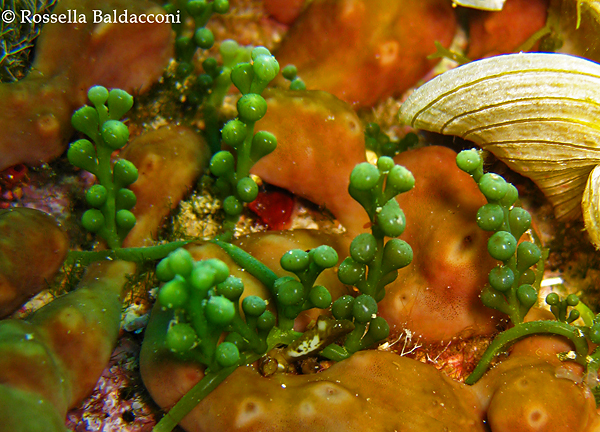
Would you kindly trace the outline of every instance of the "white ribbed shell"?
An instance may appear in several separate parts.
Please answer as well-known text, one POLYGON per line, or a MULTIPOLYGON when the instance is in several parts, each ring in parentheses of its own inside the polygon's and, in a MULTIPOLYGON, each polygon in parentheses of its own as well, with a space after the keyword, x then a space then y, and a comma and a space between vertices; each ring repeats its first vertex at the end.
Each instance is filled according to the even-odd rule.
MULTIPOLYGON (((512 169, 533 180, 554 205, 556 216, 567 220, 580 215, 582 197, 590 172, 600 161, 600 65, 588 60, 564 54, 544 53, 522 53, 498 56, 470 63, 447 72, 426 83, 415 91, 402 106, 399 114, 401 122, 420 129, 461 137, 474 142, 503 161, 512 169)), ((585 216, 587 226, 589 220, 600 220, 597 212, 585 216)), ((584 213, 593 210, 584 207, 584 213)))
POLYGON ((497 11, 502 10, 505 0, 453 0, 453 4, 476 9, 484 10, 497 11))

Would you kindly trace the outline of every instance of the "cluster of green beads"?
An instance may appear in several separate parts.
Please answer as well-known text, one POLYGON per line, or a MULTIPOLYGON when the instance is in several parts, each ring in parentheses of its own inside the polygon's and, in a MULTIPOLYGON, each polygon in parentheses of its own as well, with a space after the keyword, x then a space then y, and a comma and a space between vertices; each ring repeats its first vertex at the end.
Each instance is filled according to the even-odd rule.
POLYGON ((579 298, 576 294, 571 294, 562 299, 557 293, 549 293, 546 297, 545 301, 550 306, 550 310, 558 321, 570 324, 577 320, 581 315, 578 309, 573 309, 580 303, 579 298))
POLYGON ((297 69, 295 65, 290 65, 285 66, 282 70, 282 76, 290 82, 290 90, 305 90, 306 86, 304 82, 297 76, 297 69))
POLYGON ((205 365, 213 372, 226 367, 242 364, 245 359, 243 352, 250 352, 263 355, 267 347, 267 336, 276 323, 275 315, 266 309, 266 302, 258 296, 246 296, 241 303, 244 319, 240 313, 240 298, 244 289, 241 279, 230 275, 227 265, 218 259, 194 261, 189 252, 180 248, 170 254, 157 265, 156 278, 165 283, 158 292, 158 301, 163 308, 172 310, 173 317, 166 336, 166 346, 182 358, 195 360, 205 365), (225 332, 229 333, 224 341, 220 342, 221 335, 225 332))
POLYGON ((484 289, 481 297, 484 304, 508 315, 514 324, 522 322, 524 317, 532 306, 536 304, 538 297, 538 288, 536 288, 536 273, 531 267, 539 263, 542 256, 540 248, 530 241, 517 242, 531 226, 531 216, 527 211, 515 205, 518 199, 518 190, 499 175, 492 173, 483 174, 483 162, 477 150, 465 150, 458 154, 456 159, 458 167, 471 175, 488 201, 477 213, 477 224, 482 230, 494 232, 488 240, 488 252, 495 259, 502 261, 501 265, 491 270, 489 277, 489 283, 484 289))
POLYGON ((197 49, 200 48, 205 50, 209 49, 214 45, 215 39, 211 30, 205 27, 213 13, 224 14, 228 12, 229 8, 229 0, 215 0, 211 1, 203 0, 173 0, 163 6, 167 13, 179 14, 180 18, 179 23, 174 23, 173 26, 177 35, 175 42, 176 57, 179 62, 178 69, 178 75, 182 77, 190 75, 194 69, 192 62, 193 57, 197 49), (194 23, 194 29, 192 34, 187 34, 188 22, 191 19, 194 23))
POLYGON ((260 95, 271 81, 279 74, 279 64, 267 49, 263 47, 258 47, 253 49, 251 54, 252 62, 238 64, 232 68, 230 76, 233 83, 243 95, 237 102, 238 117, 227 122, 222 130, 222 142, 236 150, 237 160, 230 151, 224 150, 215 154, 211 160, 210 167, 211 173, 217 177, 215 185, 222 195, 226 197, 223 202, 223 206, 226 216, 224 227, 226 231, 232 231, 243 209, 243 204, 254 201, 258 194, 258 187, 256 183, 250 176, 250 169, 259 159, 272 152, 276 147, 277 141, 274 135, 265 131, 254 132, 255 123, 265 116, 267 109, 266 100, 260 95))
POLYGON ((128 142, 129 134, 127 126, 119 120, 133 106, 133 98, 123 90, 114 89, 110 91, 101 86, 94 86, 88 92, 88 98, 95 107, 85 106, 73 113, 72 122, 74 128, 91 138, 94 144, 85 138, 71 143, 67 155, 70 163, 95 175, 99 183, 91 187, 86 194, 86 201, 93 209, 87 210, 81 219, 84 228, 102 237, 111 249, 119 248, 124 238, 136 223, 135 217, 130 210, 136 203, 135 193, 126 188, 137 180, 138 172, 135 166, 127 160, 121 159, 111 165, 111 155, 113 151, 120 149, 128 142))
POLYGON ((294 273, 296 277, 290 276, 284 276, 277 279, 274 284, 273 289, 278 311, 279 321, 279 326, 283 331, 292 330, 294 320, 303 311, 313 308, 326 309, 330 307, 332 300, 331 295, 327 288, 321 285, 314 285, 317 278, 323 270, 334 267, 338 261, 337 252, 329 246, 322 245, 307 252, 299 249, 290 250, 283 255, 280 261, 281 266, 284 270, 294 273))
POLYGON ((371 122, 365 126, 365 145, 367 149, 373 151, 379 156, 385 156, 392 157, 417 145, 419 141, 418 136, 413 132, 408 133, 402 138, 397 141, 393 141, 385 132, 381 131, 380 127, 377 123, 371 122))
POLYGON ((353 320, 356 328, 346 337, 345 347, 351 353, 367 347, 389 335, 389 328, 384 319, 377 316, 377 303, 382 300, 385 294, 385 286, 397 278, 398 270, 411 263, 413 255, 411 247, 403 240, 396 238, 403 233, 406 223, 404 214, 395 198, 399 194, 408 191, 414 187, 414 178, 408 170, 400 165, 396 165, 390 157, 380 157, 376 166, 365 162, 356 166, 350 175, 349 194, 364 207, 371 220, 371 233, 364 233, 357 236, 350 245, 350 256, 339 265, 338 276, 343 284, 355 286, 361 294, 357 297, 344 296, 336 300, 331 307, 335 318, 353 320), (386 242, 386 237, 392 237, 386 242))

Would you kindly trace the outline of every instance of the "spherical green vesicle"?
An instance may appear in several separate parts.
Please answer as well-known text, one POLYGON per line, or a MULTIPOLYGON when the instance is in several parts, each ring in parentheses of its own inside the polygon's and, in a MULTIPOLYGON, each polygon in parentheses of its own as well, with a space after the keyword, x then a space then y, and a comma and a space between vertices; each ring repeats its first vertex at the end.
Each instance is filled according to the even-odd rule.
POLYGON ((310 253, 314 263, 318 266, 324 269, 334 267, 337 263, 339 258, 337 252, 331 247, 327 245, 322 245, 311 250, 310 253))
POLYGON ((228 12, 230 7, 229 2, 228 0, 214 0, 213 3, 213 11, 219 14, 224 14, 228 12))
POLYGON ((232 61, 237 54, 240 47, 237 41, 230 39, 226 39, 220 44, 219 51, 223 58, 223 62, 226 64, 232 61))
POLYGON ((108 90, 104 87, 99 85, 91 87, 88 91, 88 99, 95 105, 102 105, 108 100, 109 94, 108 90))
POLYGON ((306 85, 304 81, 299 78, 295 78, 290 84, 290 85, 289 89, 299 91, 306 90, 306 85))
POLYGON ((577 309, 572 309, 569 314, 567 318, 567 322, 570 323, 574 322, 575 321, 580 318, 581 314, 577 309))
POLYGON ((504 231, 500 231, 493 234, 488 241, 488 250, 490 254, 493 258, 501 261, 505 261, 512 257, 516 250, 517 242, 513 235, 504 231))
POLYGON ((351 173, 350 178, 350 185, 358 190, 365 191, 370 190, 377 185, 380 177, 380 173, 378 169, 374 166, 366 162, 358 164, 351 173))
POLYGON ((202 67, 205 73, 214 79, 218 76, 219 68, 217 60, 213 57, 207 57, 202 63, 202 67))
POLYGON ((158 292, 158 301, 165 307, 171 309, 179 308, 185 305, 188 299, 188 292, 187 285, 181 277, 178 276, 163 285, 158 292))
POLYGON ((109 93, 107 104, 109 110, 110 118, 115 120, 119 119, 132 108, 134 102, 133 98, 130 94, 123 90, 119 89, 112 89, 109 93))
POLYGON ((113 166, 113 178, 116 185, 123 186, 127 186, 137 181, 138 177, 138 171, 134 164, 127 160, 123 159, 119 159, 113 166))
POLYGON ((275 326, 276 322, 276 318, 274 314, 270 311, 266 311, 258 317, 257 322, 257 329, 261 331, 268 331, 275 326))
MULTIPOLYGON (((386 173, 393 169, 395 165, 395 164, 392 158, 387 156, 382 156, 378 158, 377 162, 377 166, 380 171, 381 172, 386 173)), ((388 175, 388 184, 390 180, 388 175)))
POLYGON ((85 139, 81 139, 72 143, 71 142, 67 155, 69 162, 76 167, 87 170, 87 171, 96 174, 97 165, 97 157, 94 145, 89 141, 85 139))
POLYGON ((203 100, 210 92, 209 92, 214 82, 212 77, 207 74, 203 73, 203 74, 198 75, 196 82, 192 87, 188 95, 188 104, 196 106, 201 104, 203 100))
POLYGON ((559 304, 560 302, 560 298, 558 294, 556 293, 549 293, 546 297, 546 299, 545 300, 548 305, 554 306, 559 304))
POLYGON ((258 59, 261 56, 270 56, 271 54, 267 47, 261 46, 257 46, 259 47, 254 47, 251 52, 251 59, 254 60, 258 59))
POLYGON ((309 299, 314 306, 321 309, 326 309, 331 305, 332 299, 330 292, 328 291, 326 287, 319 285, 312 287, 309 293, 309 299))
POLYGON ((396 237, 400 235, 404 232, 406 222, 405 221, 405 216, 398 203, 395 199, 390 199, 382 208, 377 217, 377 223, 385 235, 389 237, 396 237))
POLYGON ((195 345, 197 336, 193 328, 188 323, 179 323, 174 325, 173 325, 167 330, 166 341, 166 346, 172 351, 178 353, 184 353, 189 351, 195 345))
POLYGON ((578 305, 579 303, 579 297, 575 294, 571 294, 567 296, 566 300, 566 304, 569 306, 573 307, 578 305))
POLYGON ((492 269, 489 274, 489 282, 492 287, 493 288, 501 292, 505 292, 509 290, 512 286, 515 280, 515 276, 512 270, 507 266, 499 266, 492 269))
POLYGON ((235 315, 235 308, 232 301, 222 296, 212 296, 206 304, 204 312, 208 321, 213 324, 219 326, 225 326, 231 323, 235 315))
POLYGON ((231 332, 225 337, 224 341, 232 343, 238 347, 238 349, 242 349, 242 351, 247 344, 243 337, 238 333, 236 332, 231 332))
POLYGON ((456 158, 456 162, 459 169, 468 173, 471 173, 477 170, 482 164, 482 160, 480 155, 477 150, 464 150, 459 153, 456 158))
POLYGON ((541 258, 541 252, 538 246, 528 241, 524 241, 519 244, 517 248, 517 268, 519 271, 523 271, 535 264, 538 263, 541 258))
POLYGON ((233 301, 237 300, 242 294, 244 290, 244 286, 242 281, 240 278, 233 276, 229 276, 225 281, 217 285, 217 293, 233 301))
POLYGON ((108 195, 107 189, 103 186, 98 184, 91 186, 86 193, 86 200, 89 205, 96 208, 103 206, 107 199, 107 193, 108 195))
POLYGON ((239 362, 240 358, 240 354, 238 349, 236 345, 232 343, 228 342, 223 342, 218 345, 215 354, 215 359, 218 364, 222 367, 229 367, 234 365, 239 362))
POLYGON ((531 219, 531 215, 524 209, 520 207, 513 207, 509 212, 509 221, 511 229, 516 238, 520 238, 522 234, 530 228, 532 220, 531 219))
POLYGON ((485 173, 479 181, 479 188, 486 198, 491 201, 499 201, 507 194, 508 188, 506 181, 500 176, 496 174, 492 173, 485 173))
POLYGON ((377 303, 374 298, 366 294, 362 294, 355 298, 353 305, 352 314, 358 323, 365 323, 370 321, 374 316, 377 312, 377 303))
POLYGON ((350 255, 355 261, 359 263, 366 264, 370 263, 374 258, 377 252, 377 241, 373 235, 369 233, 362 233, 355 237, 350 246, 350 255))
POLYGON ((291 81, 296 78, 297 74, 297 68, 294 64, 289 64, 282 69, 282 74, 284 78, 290 81, 291 81))
POLYGON ((522 284, 524 285, 519 286, 517 290, 517 297, 520 303, 527 308, 532 307, 537 302, 538 296, 537 290, 531 285, 527 284, 522 284))
POLYGON ((480 297, 483 305, 487 307, 499 310, 503 309, 506 304, 505 298, 502 294, 495 290, 491 289, 491 286, 487 286, 483 289, 480 297))
POLYGON ((88 106, 84 106, 76 111, 73 115, 71 119, 71 123, 76 130, 80 131, 93 138, 94 138, 94 135, 98 133, 99 123, 99 118, 97 110, 95 108, 88 106))
POLYGON ((193 16, 197 16, 202 14, 205 11, 208 4, 206 0, 191 0, 187 2, 186 8, 189 14, 193 16))
POLYGON ((365 127, 365 132, 368 136, 375 137, 380 133, 380 127, 377 123, 373 122, 369 122, 365 127))
POLYGON ((248 177, 244 177, 238 181, 237 187, 236 187, 239 198, 243 201, 248 203, 253 201, 257 198, 259 190, 258 186, 252 178, 248 177))
POLYGON ((404 268, 412 262, 413 256, 413 252, 411 246, 406 242, 396 238, 392 238, 385 243, 383 255, 383 262, 384 266, 388 266, 392 269, 397 269, 404 268))
POLYGON ((175 272, 171 268, 169 262, 169 257, 163 259, 158 263, 155 274, 158 280, 162 282, 167 282, 171 280, 176 276, 175 272))
POLYGON ((179 78, 183 79, 188 77, 194 71, 194 67, 191 63, 183 61, 182 61, 177 65, 176 72, 176 76, 179 78))
POLYGON ((519 285, 524 284, 534 284, 536 280, 536 274, 533 270, 529 269, 527 269, 521 273, 521 277, 519 279, 519 285))
POLYGON ((512 184, 507 182, 507 191, 505 196, 500 200, 500 204, 506 208, 510 208, 517 200, 519 196, 517 188, 512 184))
POLYGON ((493 203, 488 203, 478 209, 476 222, 480 228, 487 231, 495 231, 501 228, 504 221, 504 211, 500 205, 493 203))
POLYGON ((277 140, 275 136, 271 133, 266 131, 258 131, 253 137, 252 142, 252 146, 251 151, 252 159, 257 160, 271 153, 276 149, 277 145, 277 140))
POLYGON ((304 300, 304 288, 302 284, 298 281, 294 279, 286 279, 282 284, 278 284, 277 291, 277 300, 283 305, 288 306, 297 305, 304 300))
POLYGON ((84 228, 88 231, 95 233, 99 231, 104 227, 105 221, 104 216, 100 210, 96 209, 92 209, 85 211, 82 217, 82 224, 84 228))
POLYGON ((352 317, 353 309, 353 305, 355 300, 353 296, 348 295, 344 295, 333 302, 332 308, 332 312, 333 316, 337 319, 349 319, 352 317))
POLYGON ((116 212, 115 218, 115 222, 118 228, 122 229, 126 232, 128 232, 135 226, 136 222, 136 218, 134 214, 129 210, 121 209, 116 212))
POLYGON ((235 165, 234 158, 231 152, 227 151, 218 151, 212 158, 210 162, 210 170, 212 174, 218 177, 224 176, 229 173, 233 173, 235 169, 235 165))
POLYGON ((229 268, 226 263, 216 258, 212 258, 202 261, 207 265, 214 270, 214 283, 219 284, 225 281, 229 276, 229 268))
POLYGON ((254 71, 251 64, 247 63, 241 63, 236 65, 232 68, 230 76, 233 83, 240 91, 243 94, 249 94, 251 87, 254 77, 254 71))
POLYGON ((264 313, 266 309, 266 302, 261 298, 257 296, 247 296, 242 302, 242 310, 246 316, 252 316, 257 317, 264 313))
POLYGON ((276 77, 279 72, 280 68, 278 63, 274 56, 267 54, 263 54, 256 57, 253 62, 253 69, 258 79, 263 82, 270 82, 276 77))
POLYGON ((264 98, 257 94, 252 93, 244 95, 238 100, 237 107, 240 118, 244 121, 253 123, 261 119, 266 114, 267 108, 267 104, 264 98))
POLYGON ((126 125, 120 121, 116 120, 107 120, 102 126, 100 132, 103 140, 106 145, 111 149, 116 150, 121 148, 128 142, 129 138, 129 131, 126 125))
POLYGON ((202 262, 200 262, 195 264, 193 269, 189 278, 189 283, 196 289, 205 296, 209 289, 215 285, 215 270, 210 266, 202 262))
POLYGON ((388 324, 386 320, 382 317, 376 317, 369 323, 369 327, 368 334, 373 340, 378 341, 385 339, 389 336, 390 329, 388 324))
POLYGON ((392 187, 396 194, 407 192, 413 188, 415 184, 415 180, 413 174, 409 170, 404 167, 400 165, 395 165, 390 171, 387 178, 387 186, 392 187))
POLYGON ((294 249, 289 251, 284 254, 280 260, 280 264, 283 269, 290 272, 300 272, 308 268, 310 263, 309 254, 302 250, 298 249, 294 249))
POLYGON ((172 252, 168 255, 169 265, 171 269, 174 273, 179 275, 185 278, 185 277, 189 277, 194 267, 194 261, 191 255, 187 250, 182 248, 179 248, 172 252))
POLYGON ((135 206, 137 199, 135 194, 132 190, 124 188, 120 188, 115 197, 116 201, 116 208, 120 210, 121 209, 129 210, 135 206))
POLYGON ((233 196, 228 196, 223 202, 223 209, 225 213, 232 216, 236 216, 240 214, 243 210, 243 206, 237 198, 233 196))
POLYGON ((197 29, 194 34, 194 40, 197 45, 201 48, 206 50, 211 48, 214 44, 215 39, 212 31, 206 27, 202 27, 197 29))
POLYGON ((242 144, 246 136, 247 132, 247 127, 245 123, 239 120, 235 119, 227 122, 222 130, 222 138, 225 143, 235 148, 242 144))
POLYGON ((353 260, 352 258, 348 257, 340 264, 338 271, 338 277, 341 282, 348 285, 356 285, 360 280, 364 279, 366 272, 366 266, 353 260))

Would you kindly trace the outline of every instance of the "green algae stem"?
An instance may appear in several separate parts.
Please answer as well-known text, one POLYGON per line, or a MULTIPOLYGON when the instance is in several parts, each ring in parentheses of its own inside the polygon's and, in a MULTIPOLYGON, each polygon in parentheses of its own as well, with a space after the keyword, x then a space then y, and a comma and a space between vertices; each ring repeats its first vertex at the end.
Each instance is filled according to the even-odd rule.
POLYGON ((154 427, 153 432, 171 432, 183 418, 222 382, 237 369, 238 365, 236 365, 221 369, 220 371, 206 374, 195 386, 182 397, 170 411, 166 413, 164 417, 154 427))
POLYGON ((551 321, 531 321, 533 322, 520 323, 505 331, 495 338, 485 352, 474 370, 465 381, 465 383, 471 385, 477 382, 484 374, 487 370, 491 361, 496 355, 505 350, 516 341, 527 336, 543 334, 564 336, 574 344, 576 354, 575 361, 585 366, 588 349, 588 344, 584 334, 581 329, 563 322, 551 321))
POLYGON ((192 240, 186 241, 178 241, 165 244, 148 247, 126 248, 121 248, 98 251, 70 251, 65 261, 65 266, 71 266, 77 264, 81 266, 86 266, 96 261, 113 260, 120 260, 141 263, 148 261, 152 261, 161 259, 165 257, 171 252, 192 242, 192 240))

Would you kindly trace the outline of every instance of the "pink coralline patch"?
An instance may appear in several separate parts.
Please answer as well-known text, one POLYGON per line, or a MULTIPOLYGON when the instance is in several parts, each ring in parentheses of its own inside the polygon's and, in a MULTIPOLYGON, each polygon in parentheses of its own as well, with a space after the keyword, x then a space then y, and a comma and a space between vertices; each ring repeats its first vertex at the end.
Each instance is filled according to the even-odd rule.
POLYGON ((387 97, 400 94, 415 85, 437 62, 426 58, 436 52, 435 41, 447 47, 452 40, 456 27, 456 19, 449 0, 408 0, 398 1, 376 0, 314 0, 296 21, 276 53, 277 60, 283 65, 291 63, 297 66, 299 75, 310 89, 324 90, 357 107, 368 107, 387 97))
POLYGON ((75 432, 128 430, 126 432, 151 432, 155 423, 152 418, 151 411, 147 404, 142 401, 136 389, 140 388, 136 381, 137 375, 137 357, 139 353, 139 346, 130 338, 124 337, 119 340, 119 345, 113 353, 110 363, 101 376, 92 395, 82 403, 80 407, 69 412, 67 416, 66 425, 69 430, 75 432), (125 390, 131 389, 130 394, 125 390))
POLYGON ((476 226, 476 213, 480 206, 487 203, 470 176, 458 169, 455 162, 456 153, 445 147, 426 147, 421 149, 402 153, 395 158, 396 163, 403 165, 412 172, 416 180, 415 188, 397 198, 406 216, 407 228, 401 238, 410 244, 414 253, 413 261, 407 268, 400 270, 398 279, 386 289, 386 296, 379 305, 381 314, 389 323, 393 333, 407 328, 419 335, 426 341, 447 340, 458 335, 492 334, 502 315, 482 305, 479 295, 487 280, 488 273, 497 263, 487 253, 487 234, 476 226))

